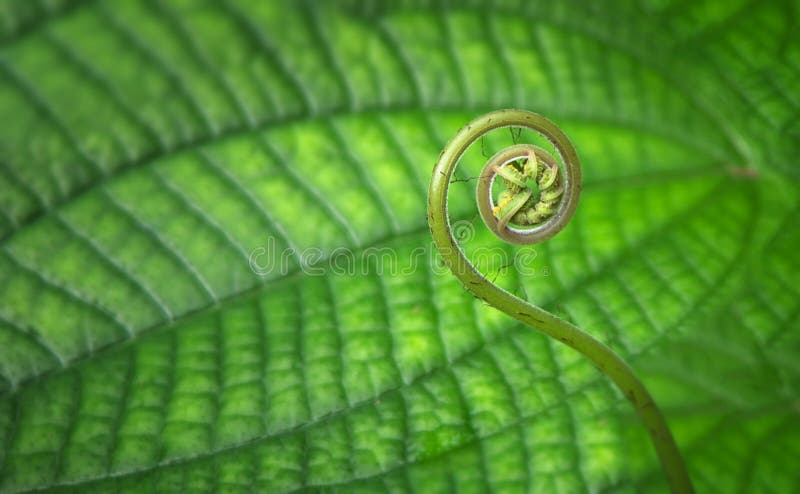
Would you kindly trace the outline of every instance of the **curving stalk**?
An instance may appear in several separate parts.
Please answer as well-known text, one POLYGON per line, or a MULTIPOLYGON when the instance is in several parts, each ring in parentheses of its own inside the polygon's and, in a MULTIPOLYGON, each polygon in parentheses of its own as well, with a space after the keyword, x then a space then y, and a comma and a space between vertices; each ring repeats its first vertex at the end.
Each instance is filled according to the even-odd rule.
POLYGON ((628 365, 607 346, 575 326, 515 296, 486 279, 465 256, 455 238, 449 223, 447 198, 449 186, 458 162, 470 145, 492 130, 504 127, 518 127, 530 129, 542 135, 553 144, 563 163, 563 167, 544 149, 528 144, 509 146, 488 160, 478 180, 477 200, 482 219, 493 233, 501 239, 517 244, 532 244, 547 240, 565 227, 576 209, 581 188, 580 167, 576 151, 567 137, 557 126, 543 116, 527 111, 511 109, 494 111, 477 118, 461 129, 443 149, 434 168, 428 196, 428 222, 436 245, 444 262, 469 291, 497 309, 533 328, 575 349, 587 358, 618 387, 631 403, 647 429, 673 493, 693 493, 693 488, 679 450, 663 416, 650 394, 628 365), (497 176, 501 179, 506 188, 495 203, 492 192, 497 176))

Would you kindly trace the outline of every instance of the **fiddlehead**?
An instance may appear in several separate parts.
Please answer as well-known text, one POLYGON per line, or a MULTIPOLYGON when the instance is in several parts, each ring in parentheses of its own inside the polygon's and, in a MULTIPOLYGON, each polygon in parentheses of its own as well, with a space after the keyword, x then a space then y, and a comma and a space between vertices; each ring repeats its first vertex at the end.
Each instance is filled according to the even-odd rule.
POLYGON ((531 327, 574 348, 587 358, 604 374, 615 383, 633 405, 649 433, 672 491, 676 493, 691 493, 693 489, 680 453, 665 420, 649 393, 630 367, 607 346, 573 325, 513 295, 486 279, 465 256, 450 228, 447 197, 450 184, 459 161, 469 147, 492 130, 504 127, 527 128, 540 134, 553 144, 563 163, 559 165, 556 159, 544 149, 528 144, 518 144, 504 149, 489 159, 479 178, 477 190, 478 209, 485 223, 496 236, 511 243, 532 244, 548 239, 563 229, 571 218, 576 208, 580 191, 580 165, 574 148, 564 133, 554 124, 540 115, 522 110, 500 110, 480 116, 461 129, 443 149, 434 168, 428 196, 428 221, 435 243, 444 262, 469 290, 492 306, 531 327), (506 187, 495 204, 492 191, 497 176, 506 187))

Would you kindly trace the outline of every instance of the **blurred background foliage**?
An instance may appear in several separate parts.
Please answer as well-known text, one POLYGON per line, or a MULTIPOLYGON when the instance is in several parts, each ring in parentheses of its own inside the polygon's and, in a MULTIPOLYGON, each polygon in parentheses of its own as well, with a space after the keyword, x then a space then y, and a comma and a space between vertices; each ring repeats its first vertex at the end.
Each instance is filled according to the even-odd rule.
MULTIPOLYGON (((305 490, 455 492, 663 492, 666 488, 654 454, 628 403, 580 357, 474 300, 436 263, 411 264, 420 247, 428 260, 432 246, 424 217, 429 173, 442 145, 468 120, 493 108, 516 107, 541 112, 563 127, 578 149, 584 168, 584 196, 572 224, 560 235, 535 249, 529 277, 501 265, 485 265, 487 275, 611 344, 639 372, 668 416, 699 492, 797 492, 800 488, 800 400, 798 155, 800 142, 800 5, 795 1, 395 1, 391 2, 2 0, 0 15, 0 492, 224 491, 297 492, 305 490), (355 275, 303 271, 298 254, 311 247, 320 268, 343 250, 392 249, 399 265, 387 270, 376 258, 355 275), (286 268, 255 274, 248 261, 257 250, 261 264, 277 263, 286 248, 293 251, 286 268)), ((477 219, 471 178, 487 153, 513 137, 505 130, 470 152, 451 197, 452 221, 466 221, 465 249, 502 248, 477 219)))

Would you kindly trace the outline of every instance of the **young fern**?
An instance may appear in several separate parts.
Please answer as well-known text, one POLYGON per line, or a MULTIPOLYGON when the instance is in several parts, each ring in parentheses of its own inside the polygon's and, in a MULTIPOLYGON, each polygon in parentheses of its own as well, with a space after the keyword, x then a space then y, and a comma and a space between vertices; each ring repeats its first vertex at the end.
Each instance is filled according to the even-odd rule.
POLYGON ((434 168, 428 196, 428 221, 435 243, 443 261, 468 290, 497 309, 535 329, 575 349, 587 358, 618 387, 632 404, 647 429, 673 493, 692 493, 693 488, 678 448, 663 416, 649 393, 630 367, 607 346, 575 326, 515 296, 486 279, 465 256, 452 232, 449 221, 447 195, 455 169, 461 157, 472 144, 490 131, 503 127, 526 128, 539 133, 553 144, 563 163, 563 169, 551 154, 539 147, 527 144, 517 144, 504 149, 488 160, 478 180, 477 195, 478 208, 484 222, 497 237, 514 244, 532 244, 547 240, 565 227, 576 209, 581 187, 580 166, 576 151, 567 137, 556 125, 541 115, 521 110, 511 109, 494 111, 477 118, 461 129, 443 149, 434 168), (507 187, 495 204, 492 195, 493 184, 498 175, 507 187))

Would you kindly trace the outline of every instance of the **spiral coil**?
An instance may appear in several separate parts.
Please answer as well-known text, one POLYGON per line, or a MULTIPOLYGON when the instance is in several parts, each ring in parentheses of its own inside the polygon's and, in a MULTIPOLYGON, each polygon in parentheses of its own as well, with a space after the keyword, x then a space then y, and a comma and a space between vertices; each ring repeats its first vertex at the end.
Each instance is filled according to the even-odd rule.
POLYGON ((457 165, 468 148, 479 139, 494 129, 506 127, 530 129, 543 136, 552 143, 562 163, 542 148, 529 144, 518 144, 505 148, 490 158, 484 166, 479 178, 476 194, 479 212, 485 224, 498 238, 514 244, 535 244, 550 238, 562 230, 571 219, 577 206, 581 188, 580 164, 574 147, 564 133, 554 124, 543 116, 523 110, 499 110, 478 117, 460 130, 442 151, 434 168, 428 196, 428 222, 435 243, 442 260, 467 289, 490 305, 525 324, 573 348, 582 354, 615 384, 634 407, 650 435, 673 493, 693 493, 693 487, 679 450, 664 418, 648 391, 629 366, 606 345, 574 325, 508 292, 485 278, 465 255, 453 232, 448 215, 448 191, 457 165), (498 176, 506 187, 495 202, 492 189, 498 176))

